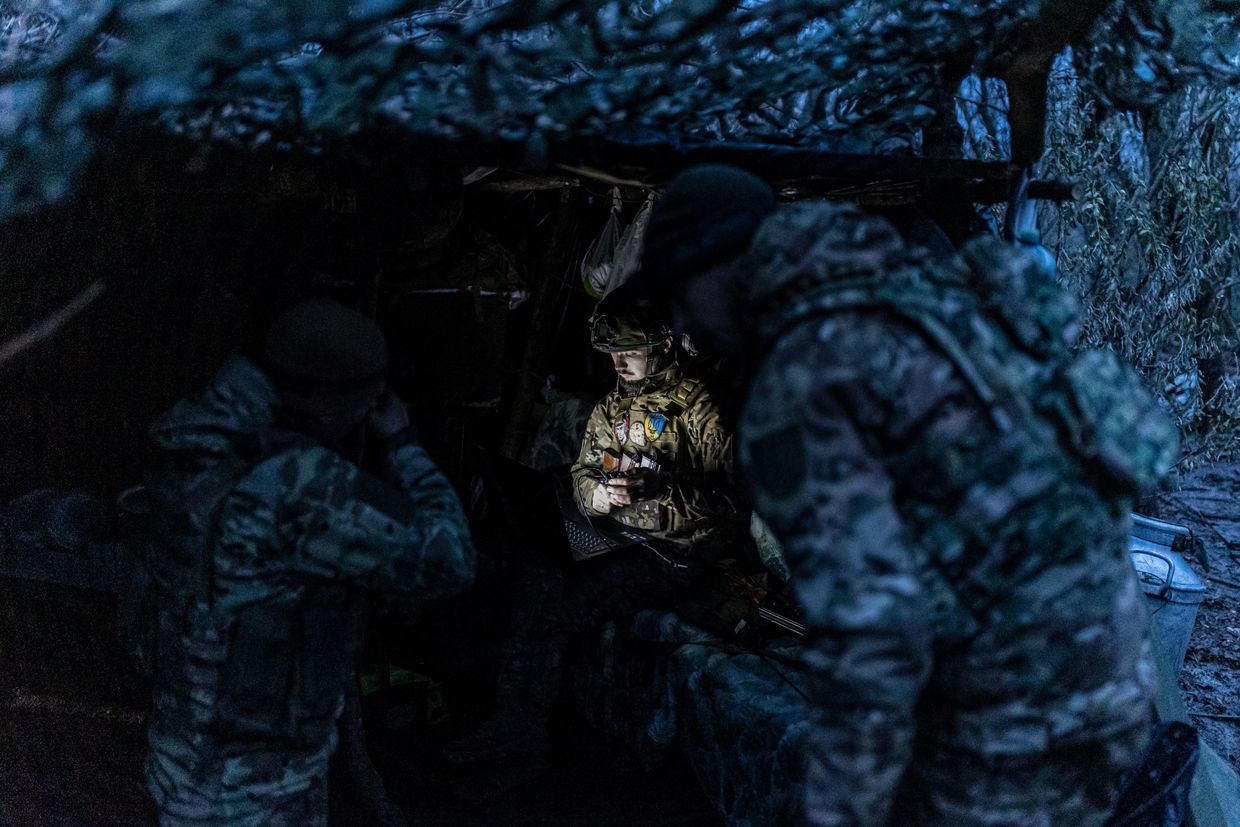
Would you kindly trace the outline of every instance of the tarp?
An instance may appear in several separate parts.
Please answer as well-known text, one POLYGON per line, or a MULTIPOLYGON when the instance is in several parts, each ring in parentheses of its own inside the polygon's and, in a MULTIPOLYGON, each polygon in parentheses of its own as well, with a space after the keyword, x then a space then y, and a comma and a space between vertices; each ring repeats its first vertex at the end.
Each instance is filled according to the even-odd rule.
POLYGON ((608 623, 589 661, 573 673, 573 695, 583 716, 596 726, 633 745, 646 767, 656 767, 676 749, 684 756, 716 809, 730 825, 761 825, 794 823, 804 784, 804 744, 809 725, 797 642, 793 639, 775 641, 758 653, 727 644, 669 612, 646 611, 638 613, 630 624, 608 623))

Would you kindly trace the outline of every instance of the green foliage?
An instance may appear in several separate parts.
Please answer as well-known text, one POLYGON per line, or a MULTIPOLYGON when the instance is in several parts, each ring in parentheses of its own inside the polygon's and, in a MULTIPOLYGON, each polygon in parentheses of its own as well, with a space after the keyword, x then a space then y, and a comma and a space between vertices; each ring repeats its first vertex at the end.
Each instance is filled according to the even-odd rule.
POLYGON ((1060 61, 1053 79, 1044 174, 1081 179, 1084 197, 1044 212, 1045 243, 1057 253, 1060 275, 1082 300, 1084 315, 1083 344, 1110 347, 1134 364, 1154 390, 1160 391, 1185 435, 1185 464, 1235 453, 1240 444, 1240 375, 1235 356, 1240 345, 1234 301, 1240 265, 1237 204, 1237 150, 1240 146, 1240 94, 1234 89, 1199 83, 1170 96, 1155 117, 1107 112, 1089 85, 1080 81, 1067 61, 1060 61))

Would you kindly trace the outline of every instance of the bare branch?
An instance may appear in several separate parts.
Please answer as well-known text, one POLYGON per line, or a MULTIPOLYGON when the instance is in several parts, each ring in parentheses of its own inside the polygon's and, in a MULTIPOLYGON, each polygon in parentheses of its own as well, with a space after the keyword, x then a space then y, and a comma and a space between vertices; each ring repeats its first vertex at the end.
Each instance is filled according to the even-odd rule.
POLYGON ((9 340, 0 344, 0 366, 31 347, 53 336, 64 324, 94 303, 105 292, 105 282, 101 279, 96 279, 81 292, 62 307, 9 340))

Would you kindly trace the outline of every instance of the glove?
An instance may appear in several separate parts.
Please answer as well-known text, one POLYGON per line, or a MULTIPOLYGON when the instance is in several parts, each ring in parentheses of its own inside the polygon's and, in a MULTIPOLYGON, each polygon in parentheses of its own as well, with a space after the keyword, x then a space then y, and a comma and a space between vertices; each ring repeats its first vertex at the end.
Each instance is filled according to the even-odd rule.
POLYGON ((367 424, 372 434, 382 441, 387 441, 401 432, 410 427, 410 421, 404 404, 392 390, 387 388, 367 416, 367 424))
POLYGON ((642 467, 625 476, 609 480, 605 483, 609 500, 613 506, 626 506, 648 500, 656 499, 664 489, 664 480, 658 472, 642 467))

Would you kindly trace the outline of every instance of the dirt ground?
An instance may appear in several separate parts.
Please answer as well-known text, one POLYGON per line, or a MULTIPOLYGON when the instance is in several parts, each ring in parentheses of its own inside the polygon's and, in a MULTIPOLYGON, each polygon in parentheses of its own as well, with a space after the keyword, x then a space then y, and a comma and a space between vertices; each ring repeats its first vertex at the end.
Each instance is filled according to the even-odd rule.
POLYGON ((1205 543, 1209 567, 1207 571, 1197 560, 1188 561, 1206 585, 1205 599, 1199 610, 1179 683, 1192 719, 1205 741, 1240 771, 1240 462, 1202 467, 1182 477, 1176 489, 1158 496, 1159 514, 1151 515, 1190 527, 1205 543))

